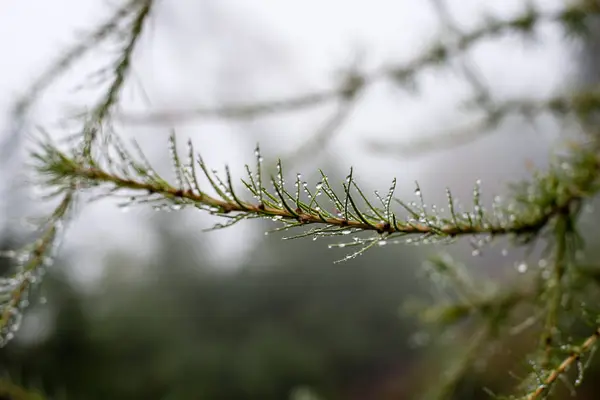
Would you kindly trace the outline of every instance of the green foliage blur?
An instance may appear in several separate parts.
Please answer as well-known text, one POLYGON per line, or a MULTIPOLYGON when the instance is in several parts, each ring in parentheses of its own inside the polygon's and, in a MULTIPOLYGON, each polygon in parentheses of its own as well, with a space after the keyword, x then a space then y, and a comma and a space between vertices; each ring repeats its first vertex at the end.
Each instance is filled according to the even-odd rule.
MULTIPOLYGON (((163 229, 169 222, 166 218, 157 224, 164 250, 150 265, 136 265, 135 258, 127 254, 106 257, 106 273, 99 291, 87 294, 77 290, 58 265, 52 269, 44 286, 45 303, 34 306, 27 318, 34 319, 39 312, 54 316, 54 326, 43 341, 17 341, 0 352, 0 362, 8 376, 27 387, 39 387, 51 397, 61 393, 66 399, 331 399, 398 398, 408 385, 401 382, 409 377, 404 373, 417 354, 410 344, 410 335, 416 331, 416 325, 399 311, 405 296, 415 293, 413 259, 405 253, 401 259, 391 260, 390 252, 382 251, 344 264, 334 264, 337 254, 323 245, 310 240, 283 242, 274 235, 264 240, 239 270, 223 271, 205 260, 202 242, 174 229, 163 229), (268 251, 275 261, 267 265, 253 261, 263 252, 268 251), (124 279, 125 271, 144 270, 139 279, 124 279)), ((25 322, 22 335, 28 335, 25 322)))

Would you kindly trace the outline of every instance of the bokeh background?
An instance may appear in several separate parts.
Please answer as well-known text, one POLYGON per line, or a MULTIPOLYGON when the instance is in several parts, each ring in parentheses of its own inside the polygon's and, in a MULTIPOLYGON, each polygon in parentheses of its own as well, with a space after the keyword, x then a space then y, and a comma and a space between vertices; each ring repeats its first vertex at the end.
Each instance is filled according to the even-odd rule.
MULTIPOLYGON (((414 315, 404 312, 407 301, 428 298, 429 285, 419 272, 426 256, 441 249, 465 261, 476 276, 511 277, 524 254, 500 241, 474 257, 468 240, 448 247, 386 246, 344 263, 333 264, 346 254, 343 249, 328 249, 328 240, 281 240, 282 234, 263 234, 275 224, 249 221, 222 231, 202 232, 217 220, 199 212, 158 212, 142 206, 122 209, 110 200, 83 206, 71 223, 57 263, 35 295, 16 340, 0 351, 0 371, 16 381, 62 399, 276 399, 307 400, 416 398, 437 380, 445 362, 460 352, 469 335, 454 334, 452 347, 435 345, 414 315)), ((342 181, 351 166, 364 189, 386 191, 393 176, 398 178, 398 197, 414 200, 414 181, 418 180, 427 202, 444 204, 446 185, 468 203, 476 180, 481 178, 485 202, 506 193, 506 183, 527 177, 532 167, 545 167, 549 154, 565 134, 555 120, 541 119, 534 124, 515 118, 465 144, 424 154, 403 152, 401 143, 464 125, 475 115, 462 105, 471 98, 471 89, 460 72, 461 61, 417 75, 417 92, 389 83, 371 86, 347 118, 321 142, 307 146, 335 110, 331 105, 243 120, 206 118, 170 119, 161 123, 119 123, 121 135, 136 138, 160 170, 169 171, 167 137, 172 128, 182 137, 191 137, 208 164, 220 169, 227 163, 240 177, 245 163, 254 164, 254 146, 260 143, 267 164, 281 157, 291 171, 316 184, 318 167, 326 171, 332 181, 342 181), (373 141, 386 143, 386 152, 368 145, 373 141)), ((366 1, 171 0, 158 2, 136 54, 132 74, 122 97, 122 110, 131 113, 267 100, 322 89, 340 80, 348 66, 372 67, 409 61, 445 30, 430 1, 366 1)), ((13 248, 29 240, 24 218, 50 210, 22 180, 28 142, 37 125, 57 135, 65 135, 64 118, 100 94, 96 85, 77 86, 104 63, 111 48, 98 48, 69 71, 40 98, 26 120, 15 121, 10 110, 29 85, 76 36, 99 23, 115 3, 101 0, 9 0, 0 5, 0 124, 7 147, 0 172, 0 247, 13 248)), ((509 35, 482 42, 466 55, 495 99, 539 97, 597 80, 598 43, 569 41, 556 26, 542 26, 533 42, 509 35)), ((492 362, 471 372, 457 388, 454 399, 488 398, 482 387, 504 392, 516 383, 510 372, 520 345, 508 338, 492 362)), ((487 13, 504 19, 523 11, 523 1, 448 0, 450 13, 462 29, 483 25, 487 13)), ((577 398, 594 400, 594 379, 589 377, 577 398)), ((542 9, 558 8, 563 1, 534 1, 542 9)))

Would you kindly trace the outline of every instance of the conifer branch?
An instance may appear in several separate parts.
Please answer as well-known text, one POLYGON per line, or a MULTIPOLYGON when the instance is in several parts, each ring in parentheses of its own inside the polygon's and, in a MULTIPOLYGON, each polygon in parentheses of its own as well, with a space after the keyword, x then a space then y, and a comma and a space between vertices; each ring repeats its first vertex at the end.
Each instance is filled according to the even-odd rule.
POLYGON ((574 117, 584 121, 600 112, 600 91, 598 87, 592 87, 591 89, 562 95, 552 96, 546 99, 516 99, 500 102, 496 102, 485 110, 482 117, 459 128, 434 134, 424 135, 416 139, 400 141, 396 143, 375 139, 366 140, 366 145, 372 151, 385 155, 412 157, 436 150, 446 150, 473 142, 484 137, 495 130, 507 119, 511 117, 520 117, 529 122, 546 114, 564 120, 569 117, 574 117))
POLYGON ((72 206, 73 192, 68 191, 49 219, 42 224, 42 232, 39 238, 32 244, 16 252, 12 251, 0 255, 13 259, 16 263, 17 272, 8 278, 0 278, 0 348, 13 338, 15 332, 19 329, 22 317, 22 311, 29 304, 28 297, 31 286, 41 281, 45 269, 53 263, 58 249, 58 241, 61 237, 63 228, 72 206))
MULTIPOLYGON (((413 84, 416 77, 430 67, 440 67, 452 57, 459 56, 481 41, 503 35, 517 32, 527 36, 533 35, 535 26, 542 23, 558 23, 573 32, 586 33, 581 27, 589 16, 600 14, 600 8, 592 1, 583 1, 556 12, 546 12, 528 8, 515 17, 504 20, 489 18, 479 27, 465 33, 461 32, 457 36, 455 51, 450 51, 443 43, 441 39, 433 42, 426 51, 407 62, 397 65, 384 66, 372 72, 354 76, 362 89, 382 79, 400 86, 413 84)), ((255 118, 276 113, 291 112, 316 107, 337 100, 347 98, 349 91, 356 91, 356 85, 349 85, 352 81, 344 79, 341 84, 329 89, 271 101, 254 101, 250 103, 231 104, 213 108, 209 107, 196 107, 186 110, 162 110, 138 114, 131 112, 124 112, 119 115, 120 120, 127 123, 144 124, 171 124, 197 118, 238 119, 255 118)))
MULTIPOLYGON (((245 182, 245 186, 254 198, 262 198, 262 202, 248 202, 235 194, 230 173, 224 178, 209 170, 199 156, 191 158, 186 165, 182 163, 175 149, 175 134, 170 138, 173 163, 177 178, 177 185, 171 184, 144 165, 143 160, 135 159, 122 148, 117 148, 120 160, 108 160, 108 165, 113 165, 112 172, 101 167, 101 160, 83 160, 72 157, 50 144, 45 144, 34 156, 39 162, 38 173, 46 178, 46 186, 69 184, 74 179, 79 187, 95 187, 100 186, 114 194, 118 191, 130 190, 151 196, 157 196, 181 206, 192 205, 218 215, 227 215, 233 212, 246 216, 258 216, 270 218, 295 226, 323 224, 330 228, 339 228, 349 232, 374 231, 381 236, 374 240, 384 240, 395 236, 418 235, 423 239, 452 238, 463 235, 477 235, 486 234, 494 236, 511 234, 529 240, 541 231, 552 218, 569 211, 572 203, 581 199, 586 190, 596 190, 598 176, 587 174, 583 176, 567 176, 559 171, 565 166, 563 159, 557 168, 515 192, 517 203, 512 204, 511 219, 507 218, 509 210, 497 210, 495 214, 484 215, 483 208, 478 202, 479 192, 475 190, 475 203, 474 212, 457 213, 455 209, 450 217, 429 214, 418 187, 416 192, 421 204, 413 203, 408 204, 397 200, 408 212, 408 218, 374 206, 358 188, 358 193, 366 204, 366 209, 361 209, 353 189, 358 187, 350 174, 343 185, 343 197, 338 197, 328 181, 324 180, 316 186, 317 193, 313 195, 303 183, 310 202, 302 201, 285 187, 281 163, 278 163, 278 179, 272 178, 273 193, 262 186, 261 155, 257 153, 258 164, 257 179, 249 172, 251 183, 245 182), (323 190, 332 200, 332 209, 341 207, 342 214, 335 215, 316 202, 317 194, 323 190), (203 190, 198 183, 200 178, 193 173, 193 165, 199 165, 210 184, 209 188, 203 190), (218 197, 208 195, 207 189, 216 191, 218 197), (560 196, 556 192, 556 186, 560 187, 560 196), (518 198, 526 194, 527 200, 518 198), (515 208, 520 203, 520 209, 515 208)), ((588 164, 592 171, 598 169, 598 161, 595 156, 585 153, 576 156, 574 161, 588 164)), ((296 181, 296 193, 300 190, 300 182, 296 181)))
POLYGON ((15 104, 13 113, 19 117, 29 108, 31 104, 46 87, 53 83, 55 79, 65 72, 68 68, 81 58, 88 52, 109 37, 114 34, 123 20, 130 15, 135 6, 145 0, 129 0, 121 7, 116 10, 107 20, 93 31, 84 37, 56 60, 29 86, 27 91, 15 104))
POLYGON ((124 85, 126 76, 130 70, 131 60, 136 44, 141 36, 143 26, 147 17, 150 13, 154 0, 138 0, 134 3, 139 7, 136 11, 135 16, 127 32, 128 35, 125 44, 113 69, 114 73, 114 77, 108 89, 100 101, 93 110, 88 123, 84 129, 84 147, 83 152, 84 156, 88 156, 101 124, 106 120, 113 107, 117 102, 122 86, 124 85))
MULTIPOLYGON (((535 400, 541 398, 547 394, 560 377, 568 371, 573 365, 578 363, 584 355, 592 351, 600 337, 600 328, 597 328, 591 336, 584 340, 582 344, 577 348, 555 368, 551 370, 536 389, 530 393, 521 398, 525 400, 535 400)), ((581 383, 581 378, 578 378, 576 385, 581 383)))
MULTIPOLYGON (((37 98, 56 80, 85 55, 112 36, 120 38, 122 25, 129 26, 126 21, 130 17, 134 16, 133 30, 131 35, 130 45, 126 46, 121 54, 120 60, 115 64, 101 69, 95 74, 100 75, 111 71, 115 73, 116 78, 109 92, 110 95, 105 97, 106 104, 96 109, 101 113, 95 117, 101 121, 104 115, 116 100, 117 87, 122 85, 128 68, 130 55, 141 28, 135 21, 139 21, 140 16, 144 19, 153 0, 128 0, 123 6, 119 8, 102 24, 81 39, 56 60, 29 86, 27 91, 15 102, 12 111, 12 116, 15 127, 9 132, 2 145, 3 158, 7 157, 10 150, 18 145, 22 134, 21 130, 28 111, 37 98), (102 107, 106 111, 101 111, 102 107), (113 85, 118 82, 117 86, 113 85)), ((88 135, 95 135, 96 128, 87 128, 88 135)))

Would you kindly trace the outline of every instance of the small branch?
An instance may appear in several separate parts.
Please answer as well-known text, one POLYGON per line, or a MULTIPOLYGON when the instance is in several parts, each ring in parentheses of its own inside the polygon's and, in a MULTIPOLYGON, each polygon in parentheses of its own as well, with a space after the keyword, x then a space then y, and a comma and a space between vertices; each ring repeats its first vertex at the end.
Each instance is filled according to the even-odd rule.
POLYGON ((30 85, 27 91, 15 104, 13 114, 20 116, 25 112, 38 95, 60 75, 68 68, 99 43, 115 32, 121 21, 131 14, 132 8, 141 0, 130 0, 120 8, 104 23, 78 43, 76 44, 60 57, 30 85))
POLYGON ((459 359, 455 361, 453 365, 446 367, 443 372, 443 375, 430 391, 425 393, 422 400, 440 400, 450 398, 455 390, 457 385, 464 376, 475 360, 481 356, 481 348, 490 342, 493 332, 489 323, 482 327, 473 335, 468 339, 468 348, 464 349, 459 359))
POLYGON ((579 348, 561 362, 561 364, 551 371, 547 377, 543 380, 543 384, 538 386, 535 391, 525 396, 524 399, 529 400, 535 400, 544 395, 557 380, 564 373, 574 364, 579 361, 584 354, 590 352, 600 337, 600 328, 597 328, 593 335, 586 339, 579 348))
POLYGON ((23 307, 31 286, 40 279, 40 269, 52 264, 56 249, 56 242, 60 229, 68 216, 73 200, 73 194, 70 190, 65 195, 51 217, 45 225, 45 229, 40 238, 29 247, 21 251, 16 255, 12 257, 17 263, 19 270, 15 275, 10 278, 9 283, 3 282, 0 286, 0 293, 9 295, 8 301, 0 303, 0 348, 12 338, 14 332, 20 323, 20 311, 23 307))
POLYGON ((557 218, 555 232, 556 247, 554 259, 554 266, 553 270, 552 283, 548 285, 551 297, 549 301, 549 305, 546 316, 546 320, 542 337, 542 343, 545 355, 542 366, 544 367, 550 362, 554 333, 557 324, 558 314, 560 310, 560 305, 563 294, 562 280, 566 270, 567 254, 567 228, 569 215, 564 213, 557 218))
POLYGON ((483 138, 491 131, 497 127, 506 119, 513 116, 517 116, 531 120, 544 114, 551 114, 563 119, 570 114, 574 114, 584 119, 600 111, 600 90, 595 87, 590 90, 559 96, 555 96, 539 100, 512 100, 492 105, 484 116, 478 120, 469 123, 462 127, 437 134, 423 135, 417 139, 392 143, 382 140, 367 140, 366 145, 370 150, 381 154, 408 157, 422 155, 423 153, 444 150, 472 143, 477 140, 483 138))
MULTIPOLYGON (((455 48, 451 51, 446 46, 439 44, 444 40, 436 40, 427 51, 402 64, 385 66, 369 73, 358 76, 365 87, 381 80, 387 80, 399 85, 403 85, 415 79, 417 75, 422 73, 429 67, 438 67, 451 57, 455 57, 468 51, 473 46, 483 40, 509 33, 520 32, 528 35, 538 23, 545 22, 560 23, 565 17, 565 10, 557 12, 537 12, 527 9, 521 14, 507 20, 492 20, 469 32, 458 32, 455 48)), ((118 117, 122 122, 134 124, 170 124, 197 118, 238 119, 255 118, 282 112, 292 112, 321 105, 345 97, 348 90, 347 82, 343 81, 340 85, 322 91, 269 101, 260 101, 244 104, 233 104, 216 107, 195 107, 185 110, 161 110, 143 113, 123 112, 118 117)), ((572 6, 569 10, 583 10, 590 15, 600 14, 600 9, 584 4, 572 6)), ((471 70, 467 68, 464 72, 471 83, 478 87, 477 82, 471 70)))
POLYGON ((129 0, 122 7, 117 9, 106 21, 89 34, 73 46, 56 60, 29 86, 24 94, 20 96, 13 106, 11 113, 13 126, 9 131, 0 145, 0 161, 9 159, 19 145, 21 140, 22 132, 25 116, 32 105, 46 88, 52 84, 58 77, 66 72, 69 68, 97 45, 115 33, 121 22, 130 15, 135 5, 142 0, 129 0))
POLYGON ((98 124, 102 123, 108 116, 112 108, 117 102, 122 86, 124 85, 126 76, 130 70, 132 54, 141 35, 144 23, 151 10, 154 0, 136 0, 140 3, 140 7, 136 16, 131 25, 128 39, 121 53, 114 70, 114 78, 109 87, 105 95, 91 112, 91 119, 84 129, 84 154, 89 155, 93 141, 94 141, 98 130, 98 124))
POLYGON ((316 133, 296 149, 287 155, 282 157, 286 161, 288 165, 295 165, 310 152, 313 159, 319 151, 324 149, 329 142, 334 138, 336 133, 340 132, 342 127, 353 111, 358 100, 354 98, 342 100, 334 114, 326 120, 324 124, 318 129, 316 133))
POLYGON ((336 89, 300 95, 296 97, 277 100, 232 104, 219 107, 197 107, 187 110, 163 110, 147 113, 143 113, 123 112, 116 116, 120 122, 131 124, 164 124, 171 125, 175 122, 184 122, 190 120, 199 118, 230 119, 247 119, 259 117, 265 115, 279 114, 289 112, 293 112, 307 108, 317 107, 317 106, 328 103, 340 97, 340 91, 336 89))

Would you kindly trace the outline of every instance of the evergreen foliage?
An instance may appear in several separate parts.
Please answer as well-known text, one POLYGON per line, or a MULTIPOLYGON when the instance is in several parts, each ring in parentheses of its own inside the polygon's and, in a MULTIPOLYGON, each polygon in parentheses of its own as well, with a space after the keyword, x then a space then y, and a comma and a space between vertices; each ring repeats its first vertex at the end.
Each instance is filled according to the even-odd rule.
MULTIPOLYGON (((239 171, 216 171, 206 164, 189 140, 182 152, 175 131, 168 140, 174 179, 158 174, 136 143, 124 143, 111 123, 115 118, 150 123, 201 116, 220 118, 248 118, 270 113, 288 112, 337 101, 341 108, 327 124, 331 128, 345 118, 347 108, 360 102, 359 94, 376 81, 387 80, 395 85, 412 87, 418 74, 428 68, 441 68, 483 40, 516 33, 530 39, 541 24, 558 24, 568 36, 585 41, 589 22, 600 14, 600 5, 595 1, 580 1, 550 13, 529 4, 518 16, 504 20, 489 18, 485 25, 464 33, 445 17, 438 1, 438 11, 455 37, 451 45, 440 39, 420 56, 404 64, 387 66, 366 74, 352 68, 337 86, 327 91, 256 104, 237 104, 213 109, 171 110, 150 115, 118 115, 119 94, 130 72, 132 56, 155 5, 153 0, 131 0, 81 42, 73 46, 42 75, 15 108, 16 117, 22 118, 40 92, 84 54, 99 43, 114 39, 120 50, 109 67, 102 70, 108 83, 99 101, 83 117, 81 133, 58 143, 42 131, 32 145, 30 163, 37 185, 46 191, 45 199, 58 204, 49 217, 38 222, 38 238, 25 248, 3 253, 14 261, 14 272, 0 281, 0 343, 7 344, 18 329, 31 287, 41 282, 46 269, 53 263, 65 227, 74 214, 74 205, 109 197, 122 198, 122 207, 142 206, 174 210, 194 208, 223 218, 213 229, 221 229, 249 219, 269 219, 279 224, 275 231, 286 233, 285 239, 305 237, 337 239, 330 247, 349 248, 345 261, 385 244, 450 243, 462 236, 472 237, 475 253, 502 235, 510 238, 515 246, 547 245, 539 267, 509 287, 472 281, 465 268, 446 256, 435 257, 424 267, 434 284, 451 288, 451 294, 438 302, 419 309, 425 323, 433 323, 442 330, 470 320, 477 326, 475 335, 460 361, 449 367, 430 397, 446 399, 488 345, 510 334, 512 324, 522 321, 526 309, 526 329, 534 329, 540 340, 525 357, 531 368, 511 397, 495 397, 534 400, 548 397, 558 382, 570 382, 564 378, 569 370, 578 370, 573 386, 580 385, 600 337, 600 311, 587 302, 598 293, 598 265, 584 265, 578 256, 585 247, 579 228, 582 212, 600 191, 600 146, 595 118, 600 108, 600 97, 596 88, 555 95, 547 99, 518 99, 502 102, 496 101, 465 63, 464 74, 474 90, 474 102, 486 113, 480 124, 442 137, 401 146, 412 154, 439 146, 444 148, 480 137, 508 117, 517 115, 532 119, 547 112, 583 133, 555 156, 547 172, 535 172, 529 180, 515 183, 508 197, 483 205, 479 181, 474 183, 471 205, 462 205, 447 188, 447 205, 428 205, 418 183, 412 196, 397 196, 395 178, 384 192, 367 193, 356 180, 351 167, 344 183, 332 182, 325 171, 320 171, 321 180, 312 186, 299 174, 289 181, 285 163, 278 160, 274 176, 267 172, 259 146, 255 149, 256 164, 239 171), (587 333, 578 338, 566 334, 574 324, 587 324, 587 333)), ((324 129, 313 139, 323 148, 332 129, 324 129)), ((373 148, 396 148, 388 143, 373 143, 373 148)))

